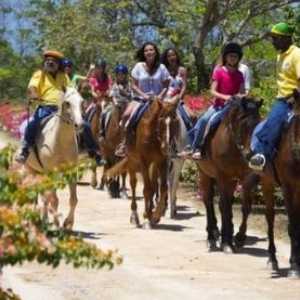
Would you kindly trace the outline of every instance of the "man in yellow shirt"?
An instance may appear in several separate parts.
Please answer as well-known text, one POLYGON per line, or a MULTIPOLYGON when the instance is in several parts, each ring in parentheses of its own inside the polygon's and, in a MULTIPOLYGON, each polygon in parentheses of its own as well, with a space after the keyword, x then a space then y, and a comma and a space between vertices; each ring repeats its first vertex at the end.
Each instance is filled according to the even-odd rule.
POLYGON ((300 87, 300 49, 294 45, 292 40, 293 28, 285 23, 278 23, 272 27, 271 33, 272 43, 274 47, 279 53, 277 59, 277 80, 278 92, 276 100, 264 124, 252 137, 252 150, 254 155, 250 159, 249 166, 254 169, 259 170, 263 170, 267 160, 272 160, 275 154, 275 149, 279 142, 281 131, 289 112, 291 109, 291 105, 287 100, 292 96, 294 91, 300 87))
MULTIPOLYGON (((56 112, 58 108, 58 103, 62 91, 63 93, 69 84, 69 79, 63 69, 62 60, 64 56, 61 52, 50 50, 43 53, 44 60, 42 69, 35 72, 30 81, 28 87, 28 96, 31 101, 38 103, 38 106, 34 114, 32 119, 28 124, 25 131, 22 148, 19 154, 16 158, 17 161, 21 163, 25 163, 29 155, 30 148, 34 146, 36 137, 39 130, 41 121, 46 117, 56 112)), ((83 127, 83 140, 90 156, 96 159, 97 164, 101 164, 101 157, 98 153, 99 149, 92 136, 89 124, 85 123, 83 127)))

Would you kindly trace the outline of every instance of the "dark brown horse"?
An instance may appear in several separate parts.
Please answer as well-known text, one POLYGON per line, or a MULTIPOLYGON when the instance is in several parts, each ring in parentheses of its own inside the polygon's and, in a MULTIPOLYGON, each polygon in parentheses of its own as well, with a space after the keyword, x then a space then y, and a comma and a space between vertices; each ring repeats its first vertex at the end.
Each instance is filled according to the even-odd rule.
POLYGON ((167 180, 169 143, 171 138, 170 122, 175 118, 178 98, 169 103, 163 102, 157 99, 153 100, 149 107, 140 120, 137 126, 134 140, 128 147, 128 156, 106 173, 110 177, 128 170, 130 178, 130 182, 132 193, 132 198, 131 207, 132 213, 129 221, 139 227, 139 220, 137 212, 136 191, 137 178, 135 173, 140 172, 143 178, 144 187, 143 191, 145 204, 144 219, 145 217, 145 227, 150 228, 159 222, 166 209, 168 192, 167 180), (159 187, 159 200, 154 210, 153 198, 159 187))
POLYGON ((126 189, 126 171, 122 175, 122 186, 120 191, 120 182, 119 176, 117 176, 108 180, 107 179, 105 174, 107 170, 114 166, 121 159, 115 155, 116 150, 118 146, 122 140, 125 134, 119 124, 121 120, 121 117, 125 109, 125 106, 118 106, 112 103, 112 107, 108 117, 108 123, 105 130, 105 134, 103 138, 100 143, 101 151, 102 155, 106 162, 104 166, 103 175, 100 187, 104 188, 104 185, 107 184, 110 195, 114 198, 119 198, 121 193, 122 197, 127 198, 126 189))
MULTIPOLYGON (((300 177, 300 99, 298 94, 295 94, 295 101, 293 106, 294 116, 290 123, 283 130, 277 153, 272 164, 269 162, 266 166, 264 172, 259 172, 262 186, 264 201, 266 205, 266 214, 268 226, 269 247, 270 259, 274 271, 278 270, 278 265, 276 255, 276 248, 274 242, 274 191, 275 186, 279 184, 282 190, 289 222, 288 231, 291 243, 290 268, 287 276, 300 278, 300 184, 299 186, 300 177)), ((243 223, 246 223, 248 217, 245 214, 243 223)), ((248 203, 249 208, 252 203, 248 203)))
MULTIPOLYGON (((252 194, 250 192, 252 188, 257 182, 257 176, 254 176, 249 168, 245 157, 250 144, 250 140, 251 134, 255 126, 259 121, 259 109, 262 103, 249 99, 244 98, 232 101, 228 110, 220 124, 214 133, 213 132, 207 137, 205 147, 205 158, 198 162, 200 178, 200 188, 203 194, 203 199, 207 213, 208 246, 210 251, 216 250, 218 235, 217 220, 215 214, 213 202, 214 190, 214 183, 216 183, 220 194, 220 199, 219 203, 220 207, 222 221, 221 238, 221 247, 224 252, 231 253, 235 251, 233 240, 232 203, 234 191, 238 181, 242 183, 244 194, 243 214, 249 208, 246 204, 251 203, 252 194)), ((244 241, 243 231, 247 228, 242 228, 239 238, 244 241)))

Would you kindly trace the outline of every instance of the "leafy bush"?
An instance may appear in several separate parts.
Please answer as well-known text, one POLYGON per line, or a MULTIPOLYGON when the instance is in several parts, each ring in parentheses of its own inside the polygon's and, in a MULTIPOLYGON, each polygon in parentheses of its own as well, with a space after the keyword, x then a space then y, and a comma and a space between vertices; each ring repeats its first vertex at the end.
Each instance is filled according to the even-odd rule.
MULTIPOLYGON (((101 268, 106 267, 110 269, 116 264, 120 264, 122 260, 120 256, 114 251, 103 251, 92 244, 84 241, 82 237, 75 237, 66 232, 61 229, 57 229, 53 224, 43 218, 38 210, 34 207, 34 202, 38 194, 47 190, 55 188, 64 188, 67 183, 82 176, 85 170, 91 166, 89 161, 82 161, 76 167, 72 166, 66 166, 47 175, 40 178, 32 184, 29 182, 25 182, 20 174, 15 171, 7 171, 11 161, 13 150, 11 147, 6 147, 0 154, 0 266, 20 264, 26 261, 31 261, 35 260, 39 263, 43 263, 55 268, 63 261, 68 264, 72 264, 76 268, 80 267, 95 268, 101 268)), ((1 299, 18 299, 6 297, 1 299)))

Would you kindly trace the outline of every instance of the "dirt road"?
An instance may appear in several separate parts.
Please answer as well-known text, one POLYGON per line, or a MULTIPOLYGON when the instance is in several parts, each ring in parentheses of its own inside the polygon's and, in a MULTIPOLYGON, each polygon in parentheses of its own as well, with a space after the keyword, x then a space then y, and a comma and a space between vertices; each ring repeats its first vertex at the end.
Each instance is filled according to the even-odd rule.
MULTIPOLYGON (((180 207, 178 220, 163 218, 155 230, 136 229, 129 224, 129 210, 130 202, 126 200, 109 199, 106 192, 94 190, 88 186, 79 186, 79 203, 76 213, 75 230, 83 232, 88 240, 101 247, 118 249, 124 260, 123 264, 110 271, 76 270, 64 265, 55 270, 34 264, 28 264, 21 268, 4 268, 4 280, 6 284, 10 284, 25 300, 84 300, 88 299, 111 300, 163 300, 170 299, 174 300, 239 299, 243 300, 266 299, 300 299, 300 281, 285 278, 288 265, 289 246, 283 243, 278 243, 278 257, 282 271, 282 277, 271 278, 270 273, 266 268, 267 254, 266 250, 267 246, 265 235, 250 232, 251 237, 250 242, 240 253, 232 255, 226 255, 221 252, 208 253, 206 249, 205 215, 202 205, 191 200, 191 194, 185 194, 185 199, 180 199, 179 203, 180 207)), ((59 211, 66 213, 67 203, 67 194, 63 190, 60 194, 61 201, 59 211)), ((138 201, 140 216, 143 210, 143 200, 138 201)))

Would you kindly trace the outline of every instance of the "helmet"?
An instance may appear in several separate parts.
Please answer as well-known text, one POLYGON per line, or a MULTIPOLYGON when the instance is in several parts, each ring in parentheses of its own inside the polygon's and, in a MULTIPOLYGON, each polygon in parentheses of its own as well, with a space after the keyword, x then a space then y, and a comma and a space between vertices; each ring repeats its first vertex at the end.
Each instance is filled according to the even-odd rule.
POLYGON ((68 58, 64 58, 62 61, 62 64, 64 68, 67 67, 72 67, 73 66, 73 62, 69 59, 68 58))
POLYGON ((99 67, 97 68, 102 67, 100 68, 105 68, 107 64, 105 60, 103 59, 98 59, 96 63, 95 62, 95 67, 99 67))
POLYGON ((122 64, 118 64, 115 68, 114 71, 116 74, 120 73, 124 74, 128 74, 128 69, 126 65, 122 64))
POLYGON ((64 57, 64 54, 61 52, 54 50, 47 50, 43 52, 43 56, 44 58, 49 57, 53 57, 60 60, 61 59, 64 57))
POLYGON ((274 25, 271 30, 271 34, 275 35, 284 36, 292 36, 294 32, 294 28, 288 24, 283 22, 282 22, 274 25))
POLYGON ((222 57, 224 62, 224 60, 225 56, 230 53, 235 53, 239 56, 239 60, 241 60, 243 56, 243 52, 241 46, 239 44, 232 42, 225 45, 222 51, 222 57))

